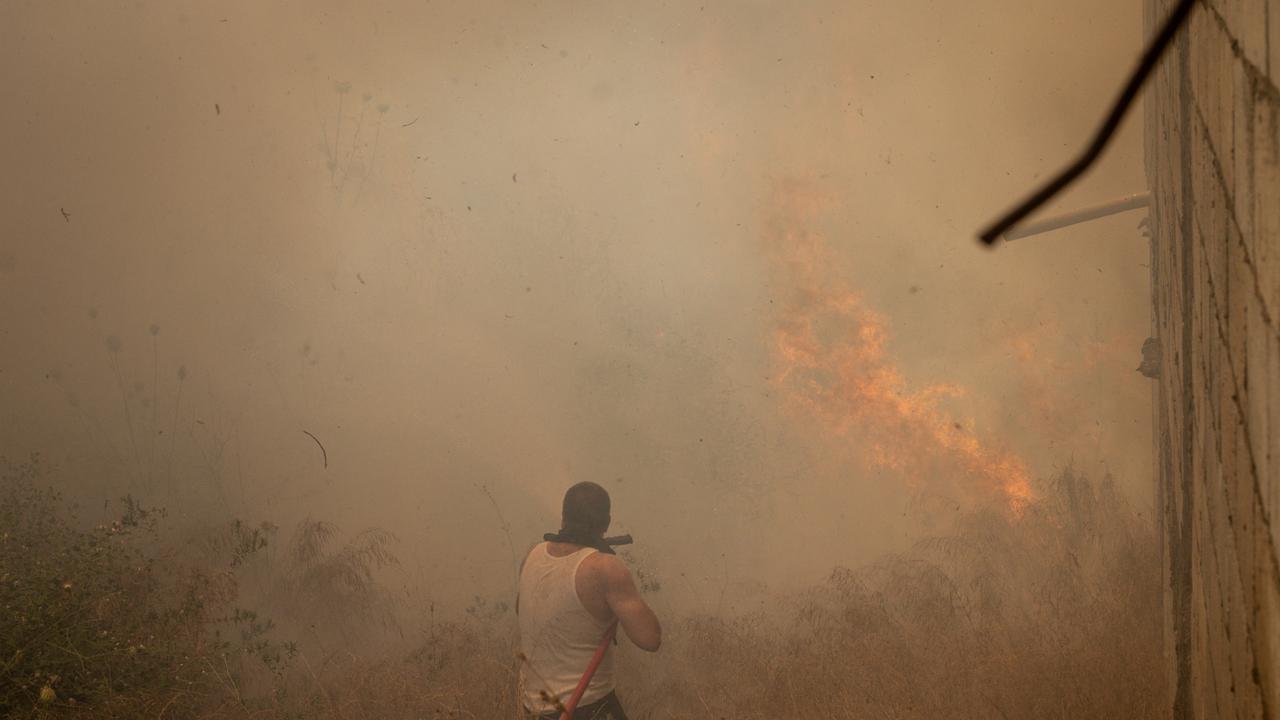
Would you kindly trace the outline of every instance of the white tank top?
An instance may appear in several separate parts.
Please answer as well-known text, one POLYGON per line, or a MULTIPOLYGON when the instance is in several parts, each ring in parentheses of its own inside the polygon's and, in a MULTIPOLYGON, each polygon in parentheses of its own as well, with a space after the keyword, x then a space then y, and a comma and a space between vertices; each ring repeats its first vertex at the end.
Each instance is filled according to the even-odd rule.
MULTIPOLYGON (((521 649, 525 659, 520 665, 525 707, 535 714, 549 714, 556 710, 556 704, 543 699, 543 691, 566 704, 610 624, 596 619, 583 605, 577 594, 575 583, 577 571, 584 560, 597 550, 585 548, 564 557, 552 557, 545 542, 534 547, 528 555, 519 579, 519 600, 518 611, 521 649)), ((610 646, 579 704, 586 705, 605 696, 614 689, 613 650, 610 646)))

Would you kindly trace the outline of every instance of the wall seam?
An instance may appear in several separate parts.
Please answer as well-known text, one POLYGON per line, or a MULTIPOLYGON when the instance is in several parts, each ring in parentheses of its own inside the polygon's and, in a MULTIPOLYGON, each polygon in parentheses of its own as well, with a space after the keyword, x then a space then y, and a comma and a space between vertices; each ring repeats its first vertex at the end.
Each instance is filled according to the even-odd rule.
POLYGON ((1242 49, 1238 40, 1231 31, 1230 27, 1222 16, 1220 12, 1212 3, 1201 3, 1225 36, 1234 56, 1244 68, 1252 84, 1270 98, 1274 100, 1280 100, 1280 89, 1270 77, 1267 72, 1257 67, 1247 56, 1242 49))
POLYGON ((1234 212, 1235 198, 1228 186, 1217 151, 1209 134, 1206 120, 1197 100, 1193 98, 1192 102, 1198 122, 1199 133, 1207 146, 1208 154, 1215 177, 1226 201, 1226 214, 1236 232, 1234 238, 1241 248, 1245 265, 1249 271, 1252 282, 1252 289, 1265 323, 1275 336, 1280 339, 1280 328, 1274 320, 1263 288, 1260 275, 1248 245, 1244 240, 1244 233, 1234 212))
MULTIPOLYGON (((1227 366, 1233 390, 1231 398, 1233 414, 1241 428, 1245 430, 1245 438, 1249 438, 1246 412, 1240 403, 1240 385, 1233 365, 1228 361, 1227 366)), ((1251 679, 1261 694, 1260 671, 1258 665, 1259 649, 1255 643, 1255 632, 1257 628, 1254 617, 1251 613, 1246 619, 1248 633, 1246 638, 1252 660, 1251 679)), ((1229 347, 1228 336, 1215 312, 1214 323, 1216 334, 1225 347, 1229 347)), ((1280 565, 1273 552, 1266 554, 1270 556, 1273 574, 1280 589, 1280 565)), ((1206 272, 1206 281, 1211 301, 1217 303, 1216 288, 1210 273, 1206 272)), ((1241 565, 1236 562, 1236 575, 1243 591, 1244 583, 1241 565)), ((1257 481, 1256 470, 1253 466, 1252 450, 1250 447, 1251 479, 1257 481)), ((1262 500, 1255 487, 1251 497, 1255 503, 1261 505, 1262 500)), ((1249 598, 1252 611, 1258 609, 1257 598, 1249 598)), ((1196 226, 1201 238, 1205 237, 1203 231, 1197 221, 1196 226)), ((1265 523, 1265 510, 1263 531, 1269 533, 1269 526, 1265 523)), ((1230 636, 1229 627, 1226 631, 1229 640, 1230 636)), ((1236 542, 1232 534, 1232 543, 1236 542)), ((1264 692, 1264 699, 1264 708, 1266 704, 1264 692)), ((1259 529, 1255 527, 1254 533, 1259 529)))
MULTIPOLYGON (((1175 612, 1176 683, 1173 715, 1180 720, 1193 717, 1193 688, 1191 684, 1192 584, 1194 580, 1192 571, 1193 515, 1191 506, 1193 495, 1191 491, 1192 447, 1191 419, 1195 409, 1189 391, 1181 400, 1183 419, 1179 485, 1174 491, 1181 495, 1181 514, 1176 551, 1171 558, 1171 582, 1174 586, 1175 612)), ((1191 228, 1194 188, 1191 172, 1191 109, 1190 52, 1189 33, 1183 33, 1179 40, 1179 136, 1181 196, 1183 201, 1178 225, 1182 289, 1179 312, 1183 322, 1181 332, 1181 364, 1183 388, 1191 388, 1191 265, 1189 233, 1191 228)))
MULTIPOLYGON (((1231 376, 1231 406, 1234 410, 1236 424, 1244 434, 1244 447, 1249 461, 1249 488, 1267 537, 1271 537, 1271 517, 1262 494, 1262 480, 1258 474, 1257 458, 1254 454, 1253 437, 1249 429, 1248 412, 1240 400, 1240 383, 1235 374, 1235 366, 1230 360, 1230 343, 1222 334, 1216 312, 1212 319, 1228 356, 1228 369, 1231 376)), ((1192 103, 1199 126, 1199 135, 1204 142, 1217 184, 1226 200, 1226 213, 1235 232, 1235 240, 1244 252, 1244 261, 1253 275, 1254 282, 1253 291, 1261 302, 1257 271, 1254 267, 1243 239, 1243 232, 1234 214, 1235 202, 1228 189, 1219 159, 1199 104, 1193 96, 1192 103)), ((1261 670, 1258 666, 1258 649, 1254 644, 1252 616, 1260 609, 1257 598, 1251 598, 1252 613, 1249 622, 1248 646, 1252 656, 1252 671, 1249 676, 1261 699, 1263 717, 1273 717, 1267 705, 1266 689, 1262 684, 1261 670)), ((1276 587, 1280 589, 1280 562, 1273 547, 1266 555, 1271 565, 1271 574, 1275 581, 1276 587)), ((1260 308, 1269 328, 1276 331, 1264 304, 1260 308)), ((1212 297, 1214 291, 1212 273, 1206 271, 1206 281, 1212 297)), ((1196 231, 1202 231, 1196 221, 1196 231)))

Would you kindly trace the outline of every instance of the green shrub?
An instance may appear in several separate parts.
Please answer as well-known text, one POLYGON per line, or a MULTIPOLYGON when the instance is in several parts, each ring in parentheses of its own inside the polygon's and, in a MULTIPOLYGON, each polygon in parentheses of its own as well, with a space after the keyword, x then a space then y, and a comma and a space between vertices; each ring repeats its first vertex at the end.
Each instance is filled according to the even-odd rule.
MULTIPOLYGON (((157 529, 163 514, 124 497, 118 519, 91 526, 81 525, 73 508, 56 491, 40 486, 40 460, 35 457, 24 463, 11 463, 0 457, 0 613, 7 621, 0 624, 0 716, 35 715, 70 708, 95 710, 99 716, 129 717, 155 705, 171 714, 229 696, 240 702, 237 689, 246 656, 265 662, 281 661, 280 646, 265 637, 270 625, 252 613, 234 607, 238 589, 233 567, 242 555, 233 553, 231 563, 183 562, 172 553, 160 554, 157 529)), ((225 534, 234 538, 237 522, 225 534)))
POLYGON ((160 607, 155 601, 158 586, 152 561, 137 549, 137 536, 154 531, 155 515, 130 502, 122 519, 86 530, 75 528, 68 520, 69 509, 56 492, 37 488, 38 459, 14 466, 5 464, 0 484, 0 613, 9 619, 0 632, 0 657, 4 657, 3 683, 0 687, 0 712, 10 713, 42 704, 95 702, 112 694, 137 692, 183 675, 188 626, 183 621, 183 608, 160 607))

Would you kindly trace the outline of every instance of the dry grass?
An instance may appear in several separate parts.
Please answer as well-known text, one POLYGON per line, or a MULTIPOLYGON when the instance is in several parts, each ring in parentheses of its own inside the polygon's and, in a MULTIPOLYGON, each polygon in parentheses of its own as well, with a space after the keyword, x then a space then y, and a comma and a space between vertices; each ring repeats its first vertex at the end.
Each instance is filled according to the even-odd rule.
POLYGON ((996 510, 967 516, 955 534, 920 544, 912 553, 888 558, 862 571, 836 570, 826 583, 767 613, 743 619, 692 618, 677 625, 660 661, 646 663, 647 687, 629 704, 654 718, 740 718, 817 717, 840 718, 1166 718, 1163 676, 1160 585, 1153 530, 1127 507, 1109 482, 1094 484, 1067 471, 1020 519, 996 510))
MULTIPOLYGON (((836 569, 827 581, 758 614, 736 618, 688 617, 667 622, 666 644, 658 655, 623 654, 620 692, 633 718, 1030 718, 1166 718, 1160 631, 1161 599, 1154 532, 1105 481, 1096 484, 1067 471, 1017 517, 997 509, 967 515, 952 533, 860 570, 836 569)), ((76 554, 89 534, 76 530, 52 500, 34 491, 31 469, 4 473, 7 498, 44 508, 44 513, 4 512, 4 576, 0 605, 43 613, 62 590, 51 585, 57 563, 72 563, 91 584, 130 596, 135 614, 94 615, 92 603, 66 605, 19 633, 9 624, 0 635, 3 711, 14 716, 249 718, 515 718, 514 619, 505 606, 480 604, 453 622, 433 625, 408 649, 352 652, 343 637, 387 630, 385 594, 376 587, 377 568, 394 563, 389 535, 368 532, 341 544, 333 527, 310 521, 281 543, 273 527, 231 524, 204 546, 200 569, 173 552, 149 563, 177 563, 185 571, 121 585, 115 576, 148 552, 139 546, 104 564, 76 554), (96 632, 164 621, 172 641, 125 686, 98 680, 111 674, 93 663, 133 662, 126 645, 94 646, 96 632), (275 637, 291 632, 236 606, 235 591, 251 585, 263 591, 263 614, 282 608, 341 626, 293 646, 275 637), (52 629, 38 623, 54 623, 68 651, 36 651, 33 643, 52 629), (257 560, 272 543, 282 546, 270 573, 257 560), (34 538, 58 527, 57 553, 34 538), (21 593, 13 590, 13 579, 42 578, 21 593), (44 686, 56 691, 56 701, 40 702, 44 686)))

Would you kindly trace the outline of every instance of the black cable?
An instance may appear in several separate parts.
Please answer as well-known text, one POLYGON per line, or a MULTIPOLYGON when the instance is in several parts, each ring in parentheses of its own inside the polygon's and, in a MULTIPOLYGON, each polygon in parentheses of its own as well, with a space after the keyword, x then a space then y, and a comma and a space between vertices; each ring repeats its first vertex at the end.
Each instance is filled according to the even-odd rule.
POLYGON ((1130 77, 1107 117, 1082 155, 1055 177, 1011 211, 982 231, 979 237, 982 243, 991 246, 1010 229, 1050 200, 1079 177, 1095 162, 1111 139, 1147 79, 1190 14, 1197 0, 1180 0, 1146 50, 1138 66, 1130 77))

